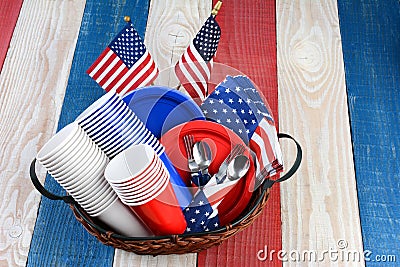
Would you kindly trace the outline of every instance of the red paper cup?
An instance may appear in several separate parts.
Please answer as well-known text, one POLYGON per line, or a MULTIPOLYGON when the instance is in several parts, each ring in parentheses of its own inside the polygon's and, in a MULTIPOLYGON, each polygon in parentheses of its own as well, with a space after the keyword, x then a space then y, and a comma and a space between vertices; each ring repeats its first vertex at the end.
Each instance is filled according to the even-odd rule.
POLYGON ((130 206, 130 208, 136 215, 140 217, 142 221, 146 224, 153 233, 157 235, 161 235, 182 234, 185 230, 187 226, 184 216, 177 200, 170 182, 168 182, 167 186, 160 195, 146 203, 141 205, 135 206, 130 206))

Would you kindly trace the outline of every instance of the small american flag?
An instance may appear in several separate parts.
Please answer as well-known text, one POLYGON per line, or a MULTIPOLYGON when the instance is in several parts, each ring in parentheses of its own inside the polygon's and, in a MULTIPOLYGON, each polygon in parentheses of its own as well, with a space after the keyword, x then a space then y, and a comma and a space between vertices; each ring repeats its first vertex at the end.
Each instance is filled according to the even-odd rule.
POLYGON ((188 233, 207 232, 219 228, 220 224, 218 215, 215 216, 215 207, 212 207, 209 202, 203 191, 199 190, 190 204, 183 212, 187 223, 187 228, 185 232, 188 233))
POLYGON ((207 83, 210 79, 213 62, 213 58, 216 52, 220 38, 221 32, 220 28, 214 17, 215 16, 210 16, 206 21, 179 61, 177 63, 175 67, 175 72, 181 84, 192 98, 199 104, 200 104, 208 94, 207 89, 207 83))
POLYGON ((269 108, 264 102, 258 91, 248 78, 243 76, 232 77, 228 75, 225 80, 219 84, 203 103, 201 108, 206 117, 229 128, 239 135, 244 142, 249 145, 250 149, 256 154, 257 175, 264 167, 270 176, 282 171, 283 161, 274 121, 269 108))
POLYGON ((134 89, 148 85, 157 77, 158 69, 152 58, 139 35, 131 23, 128 23, 124 28, 107 47, 87 71, 87 72, 106 92, 113 91, 121 95, 123 95, 134 89))

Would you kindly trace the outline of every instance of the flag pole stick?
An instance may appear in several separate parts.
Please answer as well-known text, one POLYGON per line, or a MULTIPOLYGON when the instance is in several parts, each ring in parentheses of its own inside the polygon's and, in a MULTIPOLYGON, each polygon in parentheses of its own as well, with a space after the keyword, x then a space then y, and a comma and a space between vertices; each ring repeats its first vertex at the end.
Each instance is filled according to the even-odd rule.
POLYGON ((211 15, 215 17, 218 13, 218 12, 220 9, 222 5, 222 1, 218 1, 215 5, 212 11, 211 10, 211 15))
MULTIPOLYGON (((216 16, 218 13, 222 5, 222 1, 218 1, 215 5, 211 12, 211 14, 213 17, 217 17, 216 16)), ((180 82, 176 88, 178 90, 180 89, 181 85, 181 84, 180 82)))

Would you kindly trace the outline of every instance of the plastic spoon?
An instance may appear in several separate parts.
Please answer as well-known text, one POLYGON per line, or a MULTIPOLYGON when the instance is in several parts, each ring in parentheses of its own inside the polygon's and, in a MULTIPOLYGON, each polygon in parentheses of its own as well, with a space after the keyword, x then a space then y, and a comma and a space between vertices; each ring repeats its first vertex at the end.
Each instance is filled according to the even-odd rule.
POLYGON ((199 141, 194 144, 193 151, 193 157, 195 161, 199 167, 201 172, 202 178, 200 182, 199 186, 203 186, 210 180, 210 176, 208 170, 208 168, 211 163, 212 157, 212 153, 210 148, 208 144, 204 141, 199 141))

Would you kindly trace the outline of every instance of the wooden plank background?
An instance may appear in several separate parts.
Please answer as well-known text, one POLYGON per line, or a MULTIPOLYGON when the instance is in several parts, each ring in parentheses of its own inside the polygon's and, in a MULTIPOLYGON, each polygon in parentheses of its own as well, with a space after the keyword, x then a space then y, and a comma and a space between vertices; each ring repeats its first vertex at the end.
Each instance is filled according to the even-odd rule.
MULTIPOLYGON (((136 255, 101 245, 75 221, 71 212, 63 203, 55 203, 40 197, 29 181, 28 168, 38 149, 61 127, 72 120, 88 105, 101 95, 102 91, 84 72, 121 27, 123 15, 130 15, 160 68, 165 69, 174 64, 210 12, 212 1, 157 0, 145 1, 95 1, 40 0, 24 1, 19 11, 17 2, 0 4, 2 19, 0 30, 7 29, 8 33, 0 40, 4 62, 0 75, 0 266, 224 266, 282 265, 276 252, 273 257, 274 261, 257 259, 257 252, 269 245, 265 230, 272 226, 267 224, 268 209, 255 226, 218 248, 214 248, 200 254, 191 254, 153 257, 136 255), (258 242, 251 242, 256 234, 258 242)), ((339 246, 346 245, 345 250, 363 252, 363 246, 353 157, 361 159, 368 144, 356 143, 354 156, 352 150, 351 127, 356 130, 357 142, 363 133, 357 115, 366 111, 358 106, 366 89, 351 90, 350 108, 347 103, 345 65, 349 75, 354 75, 347 85, 355 89, 361 75, 366 75, 365 82, 377 88, 388 88, 392 91, 370 91, 375 97, 368 97, 369 105, 376 106, 375 112, 379 115, 382 105, 394 116, 374 117, 376 129, 385 122, 387 140, 380 140, 381 144, 389 144, 392 153, 382 155, 381 160, 389 159, 393 170, 398 169, 398 143, 386 141, 398 137, 398 130, 387 126, 399 119, 398 98, 399 52, 380 45, 376 59, 381 65, 377 76, 372 72, 364 74, 359 64, 371 67, 374 63, 367 53, 374 53, 374 47, 367 47, 365 55, 346 61, 359 51, 350 37, 369 34, 371 41, 389 23, 395 24, 400 12, 398 0, 381 5, 375 0, 363 0, 363 10, 369 14, 380 8, 395 11, 391 18, 384 16, 378 27, 373 16, 359 17, 358 21, 365 21, 365 32, 358 33, 358 28, 346 27, 348 54, 343 58, 340 24, 349 17, 342 17, 339 24, 337 1, 289 0, 240 2, 232 0, 223 4, 221 14, 222 38, 216 61, 228 62, 246 73, 252 73, 252 79, 279 94, 268 99, 279 121, 279 129, 296 137, 303 146, 303 163, 297 174, 289 181, 281 184, 278 205, 277 225, 282 222, 277 241, 284 251, 314 251, 320 255, 331 248, 340 250, 339 246), (240 60, 238 48, 255 49, 241 55, 260 60, 266 69, 252 68, 240 60), (275 18, 267 28, 250 26, 258 23, 265 26, 265 17, 275 18), (267 47, 276 45, 276 58, 269 58, 267 47), (235 46, 226 45, 236 39, 242 36, 241 43, 235 46), (388 74, 383 75, 386 62, 392 63, 388 74), (275 75, 276 81, 264 82, 265 76, 275 75), (267 38, 272 33, 276 36, 276 42, 267 38), (368 79, 379 76, 380 80, 368 79)), ((379 222, 383 222, 382 206, 388 215, 388 224, 398 225, 394 190, 385 189, 384 197, 369 205, 368 197, 361 198, 366 218, 361 214, 364 238, 368 241, 366 249, 379 248, 382 254, 390 248, 368 239, 370 228, 368 213, 379 222)), ((333 261, 326 257, 324 262, 283 261, 284 266, 312 265, 327 266, 363 266, 364 262, 333 261)), ((381 238, 376 231, 373 236, 383 243, 391 239, 391 247, 398 245, 398 229, 392 226, 381 238)), ((293 161, 293 145, 285 140, 282 144, 286 162, 289 166, 293 161)), ((176 80, 169 70, 162 72, 156 83, 174 85, 176 80)), ((359 11, 347 1, 340 0, 339 11, 348 15, 359 11)), ((390 170, 366 172, 372 177, 385 177, 390 170)), ((385 45, 398 44, 398 35, 390 35, 385 45)), ((391 248, 390 252, 400 258, 399 247, 391 248)), ((53 181, 46 181, 48 187, 59 190, 53 181)), ((398 188, 398 181, 392 179, 392 188, 398 188)), ((399 28, 394 27, 389 33, 397 33, 399 28)), ((40 169, 42 183, 46 176, 40 169)), ((362 169, 363 159, 356 168, 362 169)), ((370 184, 364 183, 364 191, 370 184)))
MULTIPOLYGON (((280 128, 282 132, 289 132, 298 138, 304 149, 304 161, 295 179, 281 186, 282 199, 283 247, 286 251, 297 250, 312 250, 320 253, 331 248, 338 248, 338 241, 343 240, 351 250, 362 251, 362 244, 352 150, 346 92, 343 58, 340 42, 340 33, 337 6, 335 1, 292 1, 278 0, 277 5, 278 67, 280 128)), ((289 146, 283 143, 283 150, 288 152, 289 146)), ((329 258, 325 258, 324 264, 329 264, 329 258)))
MULTIPOLYGON (((103 91, 85 72, 125 24, 123 20, 124 15, 132 13, 137 15, 131 18, 140 35, 144 35, 147 19, 147 9, 149 4, 147 0, 132 1, 128 3, 122 0, 99 3, 98 1, 88 0, 86 2, 74 56, 72 63, 59 122, 58 130, 74 120, 82 111, 102 95, 103 91)), ((28 266, 50 266, 56 263, 63 265, 90 266, 107 266, 112 264, 114 259, 114 249, 98 242, 96 238, 87 233, 73 215, 69 207, 60 201, 52 201, 43 197, 39 210, 28 258, 28 266)), ((46 188, 61 195, 66 193, 50 176, 46 181, 46 188)))
MULTIPOLYGON (((276 52, 275 1, 256 0, 252 1, 231 0, 224 2, 223 7, 217 18, 222 30, 221 38, 215 61, 225 64, 247 75, 258 87, 267 99, 270 106, 277 126, 279 125, 278 108, 278 90, 276 60, 276 52), (262 38, 253 38, 256 36, 262 36, 262 38)), ((266 263, 257 259, 257 252, 266 246, 271 250, 278 251, 282 249, 281 232, 281 222, 279 184, 272 188, 268 205, 261 216, 247 229, 236 235, 220 246, 212 248, 200 253, 198 257, 199 266, 262 266, 266 263)), ((281 262, 275 257, 272 261, 267 262, 269 266, 280 266, 281 262)))
MULTIPOLYGON (((154 83, 160 85, 177 86, 178 82, 173 72, 173 68, 188 45, 209 15, 211 8, 211 1, 199 0, 192 1, 178 0, 152 0, 150 5, 145 37, 145 44, 158 66, 160 73, 154 83)), ((173 255, 169 256, 161 255, 156 257, 150 256, 140 256, 120 250, 116 250, 114 266, 158 266, 162 267, 167 266, 196 266, 197 258, 197 254, 173 255)))
POLYGON ((343 44, 347 85, 354 151, 360 214, 364 244, 364 249, 371 251, 370 259, 374 260, 368 262, 367 266, 382 266, 382 263, 375 260, 375 256, 397 255, 397 264, 399 264, 400 246, 400 159, 400 58, 400 2, 395 0, 383 1, 370 0, 372 1, 349 1, 339 2, 339 11, 343 44), (354 14, 354 10, 361 10, 354 14))
POLYGON ((0 41, 1 39, 0 46, 0 73, 2 68, 9 46, 14 29, 17 21, 21 6, 23 1, 21 0, 17 0, 13 1, 0 1, 0 18, 2 18, 0 21, 0 41))
POLYGON ((40 198, 40 194, 34 189, 29 180, 28 170, 31 161, 35 156, 38 147, 42 146, 55 132, 62 104, 83 12, 84 2, 78 1, 25 1, 22 6, 6 58, 0 76, 0 116, 1 120, 0 143, 1 152, 0 167, 0 194, 1 198, 0 219, 0 236, 1 240, 0 251, 0 266, 24 266, 26 263, 40 198))

